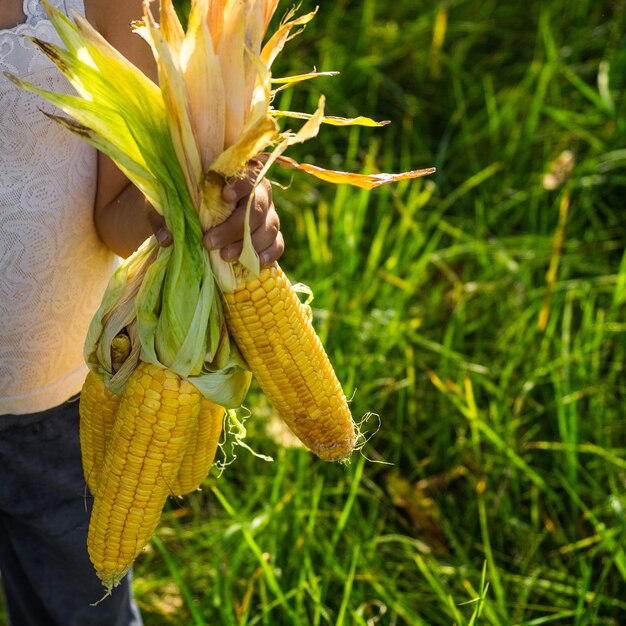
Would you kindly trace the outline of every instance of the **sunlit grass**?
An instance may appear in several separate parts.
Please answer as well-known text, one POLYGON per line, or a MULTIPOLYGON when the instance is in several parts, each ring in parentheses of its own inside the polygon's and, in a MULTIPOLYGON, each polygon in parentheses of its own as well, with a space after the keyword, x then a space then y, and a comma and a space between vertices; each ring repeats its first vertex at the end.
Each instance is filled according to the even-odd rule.
MULTIPOLYGON (((318 463, 300 449, 282 450, 263 431, 272 411, 260 395, 252 397, 249 444, 276 459, 270 465, 244 453, 202 495, 188 500, 197 508, 174 525, 172 510, 161 531, 206 623, 245 624, 620 624, 626 616, 624 538, 625 427, 623 422, 626 282, 625 230, 620 197, 624 193, 622 91, 624 79, 612 66, 624 67, 624 18, 607 3, 531 4, 456 2, 431 5, 399 2, 385 8, 369 1, 322 6, 315 21, 283 62, 292 71, 341 69, 341 76, 320 81, 308 91, 287 95, 280 108, 313 106, 320 92, 327 93, 327 110, 340 115, 365 114, 394 122, 381 131, 325 129, 316 142, 302 147, 302 157, 337 168, 394 171, 436 164, 435 177, 369 193, 347 188, 331 189, 295 176, 278 178, 288 189, 275 191, 288 244, 282 267, 315 290, 314 318, 358 417, 372 414, 363 426, 371 441, 347 469, 318 463)), ((160 569, 146 571, 139 581, 152 581, 160 569)))
POLYGON ((283 62, 288 71, 341 70, 340 77, 324 79, 302 93, 286 94, 280 108, 313 107, 320 91, 327 95, 327 110, 338 115, 364 114, 393 121, 386 129, 324 129, 317 141, 301 147, 302 158, 337 168, 394 171, 436 164, 436 176, 370 193, 281 176, 275 194, 288 244, 282 267, 315 290, 314 318, 358 417, 370 415, 363 428, 372 439, 347 469, 318 463, 301 450, 281 450, 262 429, 272 412, 260 395, 252 397, 249 444, 276 459, 270 465, 243 453, 196 503, 199 509, 182 523, 186 539, 172 543, 188 555, 176 559, 184 578, 204 562, 212 578, 196 588, 195 602, 207 620, 233 624, 620 624, 625 617, 624 504, 626 429, 623 422, 626 278, 623 153, 624 17, 611 3, 500 4, 495 2, 395 3, 386 7, 370 1, 320 6, 319 15, 283 62), (204 525, 212 526, 210 557, 205 557, 197 537, 204 525))

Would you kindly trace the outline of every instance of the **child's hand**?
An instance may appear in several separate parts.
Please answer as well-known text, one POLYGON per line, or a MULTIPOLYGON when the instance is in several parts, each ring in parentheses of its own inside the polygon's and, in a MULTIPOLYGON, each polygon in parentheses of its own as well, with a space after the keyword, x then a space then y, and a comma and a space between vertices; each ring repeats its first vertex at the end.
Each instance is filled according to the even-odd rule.
MULTIPOLYGON (((247 203, 253 186, 251 178, 244 178, 225 184, 222 190, 222 197, 226 202, 237 204, 229 218, 221 224, 207 231, 204 237, 204 244, 207 249, 220 249, 222 258, 227 261, 235 261, 241 253, 243 245, 244 222, 247 203)), ((284 242, 280 229, 280 221, 272 200, 271 184, 264 179, 256 189, 250 212, 250 220, 252 243, 259 256, 261 266, 269 265, 281 256, 284 250, 284 242)), ((148 219, 160 245, 166 247, 172 244, 172 237, 162 218, 151 206, 148 210, 148 219)))
MULTIPOLYGON (((204 241, 205 247, 210 250, 220 249, 222 258, 227 261, 234 261, 241 255, 243 244, 244 222, 247 204, 253 185, 249 178, 236 180, 225 185, 222 190, 222 198, 227 202, 237 204, 229 218, 219 225, 205 232, 204 241)), ((280 257, 284 250, 284 242, 280 229, 280 221, 272 201, 271 185, 265 178, 256 189, 250 212, 250 224, 252 244, 258 254, 261 266, 269 265, 280 257)))

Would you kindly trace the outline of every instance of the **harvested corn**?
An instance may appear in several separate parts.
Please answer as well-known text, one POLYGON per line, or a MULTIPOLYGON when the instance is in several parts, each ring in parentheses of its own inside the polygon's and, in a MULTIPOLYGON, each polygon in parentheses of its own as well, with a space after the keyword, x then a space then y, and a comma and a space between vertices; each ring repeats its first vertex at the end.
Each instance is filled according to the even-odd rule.
POLYGON ((88 539, 89 555, 104 585, 109 589, 121 580, 156 529, 165 502, 178 475, 180 464, 199 414, 201 394, 191 383, 182 379, 173 371, 142 361, 132 374, 122 396, 106 451, 105 460, 95 497, 88 539))
POLYGON ((181 461, 177 477, 170 486, 171 494, 181 496, 196 491, 207 476, 214 461, 220 439, 225 412, 224 408, 201 396, 200 403, 200 409, 197 418, 194 422, 192 431, 181 461))
POLYGON ((87 545, 95 568, 108 590, 118 583, 155 530, 167 496, 196 489, 211 464, 221 430, 224 408, 238 408, 247 394, 251 369, 281 416, 308 448, 325 460, 349 458, 357 437, 346 397, 301 302, 277 264, 261 270, 246 222, 242 255, 237 263, 225 263, 217 252, 207 252, 202 244, 203 231, 229 217, 233 207, 221 201, 220 192, 225 179, 244 175, 252 158, 262 162, 255 185, 266 175, 273 164, 296 169, 333 183, 347 183, 366 188, 432 173, 431 169, 392 174, 358 175, 295 162, 283 155, 289 146, 314 138, 322 124, 382 126, 365 117, 349 119, 325 116, 323 97, 312 115, 276 110, 271 106, 276 92, 324 74, 317 72, 274 80, 270 67, 288 41, 314 17, 314 12, 298 17, 292 8, 263 45, 265 35, 279 0, 192 0, 187 30, 182 29, 171 0, 162 0, 158 24, 145 0, 143 21, 134 27, 153 49, 159 72, 158 87, 116 51, 79 15, 74 23, 43 1, 65 48, 34 40, 67 77, 79 95, 56 94, 15 79, 21 86, 39 93, 70 116, 54 118, 113 159, 164 218, 174 245, 160 250, 152 239, 117 270, 91 325, 84 352, 92 372, 84 389, 85 470, 95 499, 87 545), (122 396, 112 422, 94 413, 93 394, 108 395, 106 391, 122 396), (115 364, 111 346, 120 333, 129 337, 131 349, 122 364, 115 364), (279 129, 278 120, 286 118, 305 120, 298 132, 279 129))
POLYGON ((106 447, 113 425, 120 398, 106 387, 105 379, 91 370, 87 375, 81 391, 79 408, 80 418, 80 440, 83 470, 87 484, 91 493, 95 494, 103 465, 106 447))
POLYGON ((226 318, 230 329, 247 362, 262 388, 294 434, 312 451, 324 460, 338 460, 348 457, 354 448, 356 436, 352 417, 344 394, 326 353, 299 298, 277 263, 261 270, 259 278, 248 281, 233 292, 224 293, 226 318))

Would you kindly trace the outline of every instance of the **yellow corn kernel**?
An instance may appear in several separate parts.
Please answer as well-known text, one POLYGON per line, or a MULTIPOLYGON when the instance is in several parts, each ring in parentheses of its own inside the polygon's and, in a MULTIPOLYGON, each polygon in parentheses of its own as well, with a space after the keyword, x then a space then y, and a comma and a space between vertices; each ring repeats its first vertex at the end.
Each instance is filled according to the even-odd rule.
POLYGON ((158 524, 162 509, 170 492, 170 485, 175 482, 188 441, 200 411, 201 395, 193 385, 173 372, 141 361, 130 378, 120 400, 95 495, 88 536, 88 551, 97 573, 108 590, 118 584, 152 535, 158 524), (147 398, 146 390, 174 389, 186 399, 186 403, 173 413, 168 407, 154 407, 155 397, 147 398), (147 459, 161 460, 159 463, 148 463, 147 459), (147 461, 136 464, 136 459, 147 461))
POLYGON ((120 397, 113 393, 106 387, 104 379, 100 376, 91 371, 87 375, 81 391, 79 404, 80 422, 80 440, 83 470, 90 492, 95 495, 105 455, 105 450, 113 425, 116 410, 119 404, 120 397))
POLYGON ((354 423, 344 394, 326 353, 312 326, 309 315, 280 267, 275 263, 261 270, 258 280, 243 284, 233 292, 223 294, 226 320, 232 335, 262 389, 291 430, 310 450, 325 460, 339 460, 348 457, 354 449, 356 437, 354 423))
POLYGON ((198 418, 194 424, 192 433, 187 445, 186 451, 182 460, 177 478, 171 486, 172 494, 179 496, 197 490, 208 474, 213 463, 221 434, 224 415, 224 408, 202 397, 198 418))

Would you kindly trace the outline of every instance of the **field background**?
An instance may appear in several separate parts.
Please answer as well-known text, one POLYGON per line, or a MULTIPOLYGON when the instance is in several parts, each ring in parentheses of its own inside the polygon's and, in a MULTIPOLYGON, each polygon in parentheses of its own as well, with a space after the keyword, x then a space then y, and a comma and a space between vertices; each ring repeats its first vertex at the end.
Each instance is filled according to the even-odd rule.
MULTIPOLYGON (((322 463, 300 449, 279 445, 286 439, 261 393, 250 394, 247 444, 275 460, 269 463, 238 447, 236 459, 197 496, 171 505, 151 550, 138 563, 136 590, 149 624, 369 625, 374 624, 626 624, 626 419, 626 99, 626 3, 618 1, 499 2, 492 0, 422 2, 422 0, 321 2, 316 19, 285 49, 274 75, 336 70, 341 73, 284 93, 276 108, 313 111, 320 93, 326 94, 329 115, 366 115, 393 123, 379 130, 324 128, 318 138, 290 152, 294 158, 349 171, 398 171, 436 165, 436 176, 369 192, 329 185, 302 175, 273 174, 286 189, 274 189, 287 247, 281 263, 293 280, 306 283, 314 290, 313 318, 358 419, 372 413, 362 426, 370 441, 347 467, 322 463)), ((304 0, 300 13, 313 9, 316 3, 304 0)))
MULTIPOLYGON (((288 45, 273 73, 278 76, 317 70, 341 72, 286 92, 276 102, 277 108, 313 111, 320 93, 326 94, 329 115, 366 115, 392 123, 381 129, 324 127, 316 139, 289 152, 296 159, 350 171, 399 171, 435 165, 435 176, 368 192, 274 171, 275 197, 287 243, 281 264, 293 281, 312 287, 314 321, 368 442, 347 466, 323 463, 294 444, 256 388, 248 397, 247 444, 257 455, 227 439, 221 456, 230 464, 207 479, 202 492, 169 505, 154 540, 137 563, 134 586, 147 625, 453 625, 626 625, 626 252, 626 3, 622 0, 497 1, 493 0, 340 0, 322 3, 312 24, 288 45)), ((303 0, 300 14, 316 6, 303 0)))

